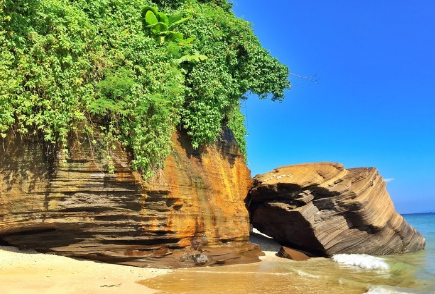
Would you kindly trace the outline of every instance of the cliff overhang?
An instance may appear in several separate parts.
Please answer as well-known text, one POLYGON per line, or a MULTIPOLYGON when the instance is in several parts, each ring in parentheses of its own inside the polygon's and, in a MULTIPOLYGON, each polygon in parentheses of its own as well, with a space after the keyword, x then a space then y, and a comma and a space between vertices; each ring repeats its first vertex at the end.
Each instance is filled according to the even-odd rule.
POLYGON ((131 155, 118 145, 112 155, 114 167, 114 174, 108 173, 104 155, 96 152, 85 138, 73 136, 68 143, 69 157, 63 157, 37 137, 22 138, 12 134, 0 141, 0 242, 4 244, 67 256, 92 259, 115 263, 146 267, 187 267, 201 265, 244 263, 257 261, 261 253, 258 246, 249 243, 249 217, 244 204, 244 200, 252 182, 249 170, 232 134, 228 129, 224 129, 216 143, 198 150, 192 148, 188 136, 179 131, 172 138, 173 150, 165 162, 165 167, 145 182, 139 173, 131 169, 131 155))

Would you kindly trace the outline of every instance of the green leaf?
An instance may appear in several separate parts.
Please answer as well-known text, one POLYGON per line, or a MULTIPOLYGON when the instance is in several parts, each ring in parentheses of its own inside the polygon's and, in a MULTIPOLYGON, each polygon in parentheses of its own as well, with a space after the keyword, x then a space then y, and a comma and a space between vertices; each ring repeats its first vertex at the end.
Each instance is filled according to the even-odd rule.
POLYGON ((152 11, 156 16, 158 13, 158 9, 156 7, 146 6, 142 9, 142 17, 146 17, 145 16, 148 11, 152 11))
POLYGON ((148 27, 152 28, 151 29, 153 33, 153 34, 157 35, 158 34, 162 34, 167 35, 167 32, 168 28, 165 23, 159 22, 157 23, 148 27))
POLYGON ((169 26, 169 18, 166 16, 167 15, 161 12, 157 12, 159 13, 157 14, 160 22, 166 23, 164 24, 167 26, 169 26))
POLYGON ((182 19, 183 18, 183 14, 184 13, 180 12, 169 16, 169 23, 171 24, 176 22, 182 19))
POLYGON ((156 25, 158 22, 158 20, 156 16, 153 12, 153 11, 150 10, 146 12, 145 19, 147 24, 150 25, 156 25))
POLYGON ((174 22, 170 22, 169 27, 169 29, 172 29, 178 25, 190 19, 189 17, 187 18, 183 18, 174 22))

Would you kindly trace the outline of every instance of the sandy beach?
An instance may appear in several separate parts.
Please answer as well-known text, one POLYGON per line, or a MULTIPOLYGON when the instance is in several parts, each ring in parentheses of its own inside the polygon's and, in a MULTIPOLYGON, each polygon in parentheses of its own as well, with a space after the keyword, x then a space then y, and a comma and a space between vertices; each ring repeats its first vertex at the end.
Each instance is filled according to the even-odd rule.
MULTIPOLYGON (((70 294, 128 293, 133 294, 138 293, 145 294, 159 292, 138 283, 138 282, 157 277, 171 272, 172 270, 165 269, 141 268, 110 264, 85 260, 81 260, 48 254, 42 254, 33 250, 21 251, 14 247, 0 246, 0 294, 34 294, 38 293, 53 294, 65 293, 70 294)), ((262 236, 257 230, 251 236, 251 241, 262 246, 263 250, 266 250, 266 256, 261 259, 274 256, 279 246, 273 241, 262 236)))
POLYGON ((170 272, 170 270, 160 269, 140 268, 102 263, 84 260, 80 260, 58 256, 38 253, 34 251, 20 251, 13 247, 0 247, 0 293, 5 294, 35 294, 33 293, 57 294, 61 293, 70 294, 126 293, 132 294, 139 293, 144 294, 157 292, 137 283, 139 281, 155 277, 170 272))
MULTIPOLYGON (((372 286, 378 285, 381 290, 390 289, 398 286, 407 288, 413 285, 413 276, 408 277, 408 282, 403 282, 403 275, 395 276, 393 272, 371 270, 345 265, 341 265, 326 258, 315 258, 305 261, 296 261, 280 258, 275 255, 280 246, 271 239, 255 230, 251 233, 251 242, 262 246, 265 254, 258 263, 171 270, 165 269, 143 268, 124 266, 38 253, 34 251, 21 251, 13 247, 0 247, 0 294, 33 294, 37 293, 56 294, 60 293, 75 294, 124 293, 133 294, 162 293, 217 294, 228 293, 229 288, 233 294, 267 293, 271 294, 290 293, 300 294, 307 293, 325 294, 329 293, 346 294, 357 294, 368 293, 372 286)), ((406 290, 410 293, 418 293, 406 290)))

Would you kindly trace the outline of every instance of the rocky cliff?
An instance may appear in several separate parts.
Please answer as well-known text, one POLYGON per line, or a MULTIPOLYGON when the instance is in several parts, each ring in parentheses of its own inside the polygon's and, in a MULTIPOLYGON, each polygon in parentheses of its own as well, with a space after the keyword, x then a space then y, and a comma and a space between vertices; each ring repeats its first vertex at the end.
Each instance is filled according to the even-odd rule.
POLYGON ((99 154, 88 144, 86 139, 77 137, 69 142, 69 157, 65 159, 49 146, 44 145, 39 138, 25 139, 11 135, 0 141, 0 243, 68 256, 81 257, 117 263, 141 266, 176 267, 203 264, 251 262, 258 260, 259 249, 249 243, 249 220, 244 201, 252 180, 243 158, 239 151, 232 135, 228 130, 224 130, 220 139, 213 145, 199 151, 193 150, 186 135, 178 133, 173 136, 173 153, 167 158, 165 168, 145 184, 139 174, 130 169, 130 154, 117 147, 114 153, 115 171, 112 175, 105 171, 104 154, 99 154))
POLYGON ((397 213, 386 189, 386 184, 375 168, 365 168, 345 169, 341 164, 329 163, 315 163, 281 167, 268 173, 254 177, 254 184, 247 199, 253 225, 262 232, 273 237, 282 244, 301 249, 319 256, 329 256, 339 253, 363 253, 377 255, 408 252, 423 249, 425 245, 425 239, 397 213))

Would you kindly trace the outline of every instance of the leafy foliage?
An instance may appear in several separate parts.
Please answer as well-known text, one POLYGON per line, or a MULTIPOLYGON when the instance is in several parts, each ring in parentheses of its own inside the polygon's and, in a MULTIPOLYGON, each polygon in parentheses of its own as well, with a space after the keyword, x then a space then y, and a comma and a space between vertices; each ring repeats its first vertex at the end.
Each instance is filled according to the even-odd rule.
MULTIPOLYGON (((179 9, 181 5, 185 4, 189 4, 193 1, 179 0, 152 0, 153 3, 161 7, 175 9, 179 9)), ((232 4, 226 0, 198 0, 199 3, 206 3, 210 5, 215 5, 220 7, 226 11, 226 12, 230 12, 232 7, 232 4)))
POLYGON ((188 1, 104 0, 95 1, 75 0, 36 0, 28 1, 0 0, 0 135, 5 138, 11 130, 24 134, 43 134, 45 141, 59 145, 67 153, 67 140, 72 132, 85 132, 92 144, 95 130, 103 132, 105 139, 104 147, 110 160, 115 141, 132 149, 134 155, 133 166, 142 171, 145 177, 151 176, 156 169, 160 168, 171 149, 171 137, 176 127, 184 128, 192 138, 193 147, 213 142, 221 131, 222 125, 228 123, 243 150, 245 133, 239 100, 248 90, 265 98, 270 95, 273 101, 282 99, 284 89, 288 88, 288 70, 262 48, 247 22, 236 18, 230 11, 231 5, 223 0, 206 1, 192 0, 188 1))
MULTIPOLYGON (((272 100, 279 100, 283 99, 285 89, 289 87, 287 67, 281 64, 262 47, 254 34, 248 22, 235 18, 233 14, 226 13, 224 9, 215 5, 202 5, 197 3, 183 6, 185 10, 189 12, 191 21, 187 22, 184 27, 184 32, 189 32, 197 37, 193 47, 209 58, 205 61, 189 67, 186 76, 186 101, 183 110, 182 123, 192 137, 194 146, 204 143, 214 142, 221 128, 221 123, 228 120, 230 114, 239 108, 239 100, 248 90, 264 99, 270 95, 272 100)), ((240 145, 244 145, 245 128, 240 127, 233 129, 240 145), (238 131, 243 133, 237 134, 238 131)))
POLYGON ((145 26, 147 28, 150 30, 152 36, 158 41, 160 45, 166 41, 179 42, 188 44, 193 41, 193 37, 185 40, 183 34, 179 32, 174 30, 177 26, 188 20, 188 18, 183 18, 183 13, 180 12, 169 16, 162 12, 159 12, 157 8, 153 7, 144 7, 142 14, 145 26))

